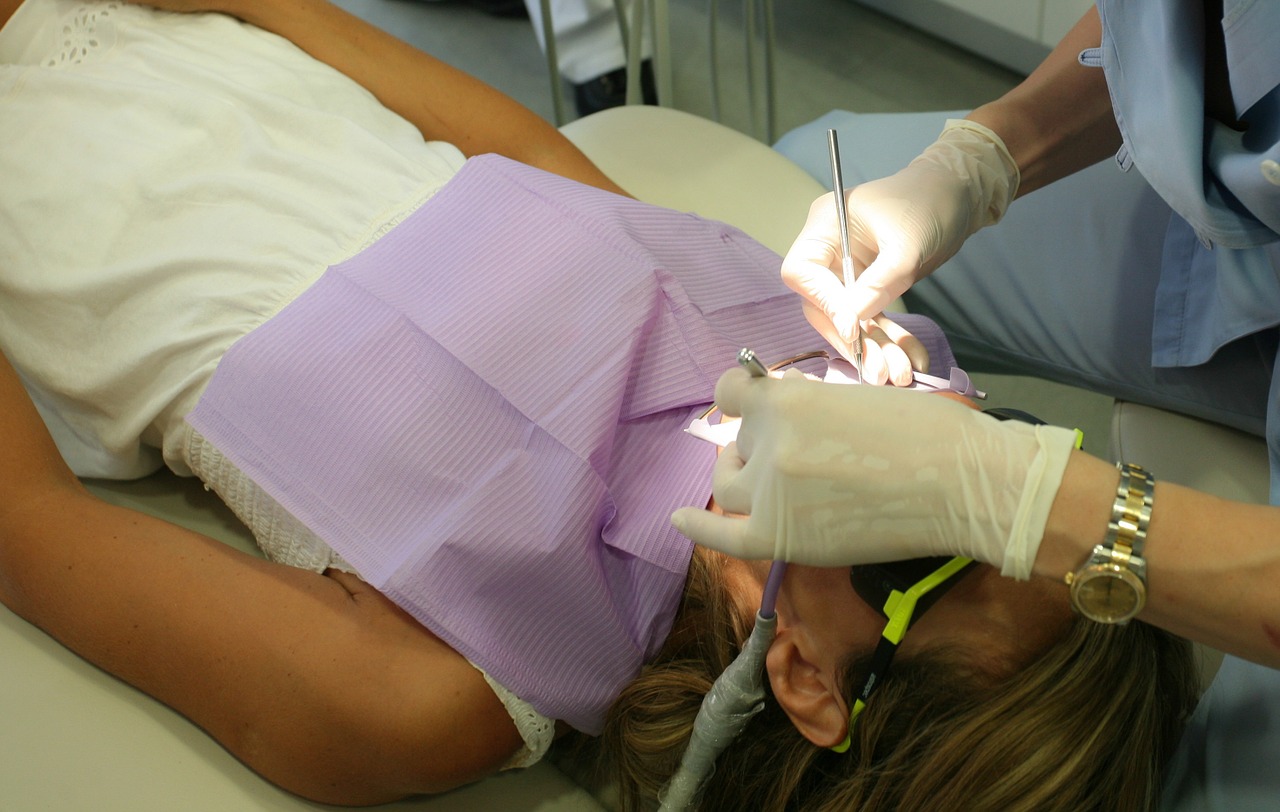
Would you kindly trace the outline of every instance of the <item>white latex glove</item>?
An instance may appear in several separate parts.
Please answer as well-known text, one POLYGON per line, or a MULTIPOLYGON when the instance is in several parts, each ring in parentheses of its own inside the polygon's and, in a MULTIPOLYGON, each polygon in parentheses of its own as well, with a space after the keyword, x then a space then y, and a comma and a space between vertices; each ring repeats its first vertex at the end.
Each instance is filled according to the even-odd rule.
POLYGON ((743 416, 738 438, 721 452, 713 477, 713 495, 723 510, 737 516, 721 516, 695 508, 680 508, 671 518, 677 529, 697 543, 746 559, 777 559, 821 566, 839 566, 932 556, 964 555, 1000 567, 1006 575, 1027 580, 1076 438, 1072 430, 996 419, 941 395, 879 387, 824 384, 790 373, 780 379, 749 377, 743 369, 731 369, 719 379, 715 399, 726 415, 743 416))
POLYGON ((830 193, 814 201, 806 223, 783 261, 782 276, 787 285, 804 297, 807 319, 830 343, 849 358, 860 322, 875 316, 916 282, 929 274, 957 252, 965 239, 981 228, 999 221, 1016 194, 1020 179, 1018 169, 1000 137, 985 126, 966 120, 948 120, 939 138, 906 167, 890 177, 864 183, 847 192, 850 250, 857 275, 855 285, 846 290, 841 279, 841 244, 834 196, 830 193))

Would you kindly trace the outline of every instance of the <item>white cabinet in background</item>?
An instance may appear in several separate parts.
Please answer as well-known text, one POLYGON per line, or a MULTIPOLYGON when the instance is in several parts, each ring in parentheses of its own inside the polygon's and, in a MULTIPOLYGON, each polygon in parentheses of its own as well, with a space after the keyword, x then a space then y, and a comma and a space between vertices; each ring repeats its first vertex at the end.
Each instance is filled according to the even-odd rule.
POLYGON ((1093 0, 856 0, 859 2, 998 63, 1024 73, 1030 72, 1093 4, 1093 0))

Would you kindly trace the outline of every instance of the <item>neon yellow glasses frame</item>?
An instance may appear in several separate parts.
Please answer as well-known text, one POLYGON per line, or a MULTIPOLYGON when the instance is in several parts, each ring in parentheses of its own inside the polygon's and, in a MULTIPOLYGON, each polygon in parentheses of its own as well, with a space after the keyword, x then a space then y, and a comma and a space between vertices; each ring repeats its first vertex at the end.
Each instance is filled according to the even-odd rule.
POLYGON ((873 655, 869 673, 861 691, 851 710, 847 734, 843 742, 829 749, 842 754, 850 749, 852 739, 852 733, 857 719, 866 706, 867 701, 886 675, 899 644, 915 618, 917 604, 923 596, 951 580, 973 563, 972 559, 956 556, 904 591, 891 590, 881 610, 888 619, 873 655))

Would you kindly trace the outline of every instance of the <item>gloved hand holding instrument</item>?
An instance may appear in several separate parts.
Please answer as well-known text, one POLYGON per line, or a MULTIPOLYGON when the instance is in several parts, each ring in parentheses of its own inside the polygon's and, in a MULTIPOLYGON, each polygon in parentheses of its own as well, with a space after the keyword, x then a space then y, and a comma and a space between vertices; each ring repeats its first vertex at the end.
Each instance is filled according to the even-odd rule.
POLYGON ((782 263, 782 276, 788 286, 803 296, 807 319, 829 343, 852 360, 860 330, 859 323, 874 318, 917 281, 930 274, 954 254, 971 234, 1000 220, 1018 191, 1019 170, 999 136, 983 125, 967 120, 949 120, 938 139, 902 170, 888 177, 861 184, 848 192, 846 206, 850 253, 857 273, 854 284, 846 289, 842 275, 840 221, 833 193, 818 198, 811 207, 808 219, 782 263))
POLYGON ((838 566, 937 556, 965 556, 992 564, 1013 578, 1028 579, 1048 516, 1076 439, 1074 430, 996 419, 937 395, 879 387, 824 384, 792 371, 781 378, 752 378, 742 369, 730 369, 718 381, 715 400, 726 415, 743 417, 738 436, 719 456, 712 479, 715 499, 729 516, 717 516, 697 508, 681 508, 672 517, 677 528, 695 542, 741 558, 784 560, 822 566, 838 566))

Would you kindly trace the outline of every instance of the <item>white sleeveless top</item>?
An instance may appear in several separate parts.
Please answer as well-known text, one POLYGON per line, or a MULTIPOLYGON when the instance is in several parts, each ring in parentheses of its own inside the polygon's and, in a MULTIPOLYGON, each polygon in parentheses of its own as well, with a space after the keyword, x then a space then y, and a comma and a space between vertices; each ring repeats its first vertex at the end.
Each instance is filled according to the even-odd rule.
POLYGON ((425 142, 418 130, 348 78, 302 52, 286 40, 223 15, 177 15, 122 3, 27 0, 0 32, 0 285, 0 344, 15 365, 72 469, 82 477, 133 478, 152 472, 164 462, 180 474, 190 473, 181 455, 182 423, 229 344, 276 313, 332 265, 356 252, 421 204, 461 166, 464 157, 450 144, 425 142))

